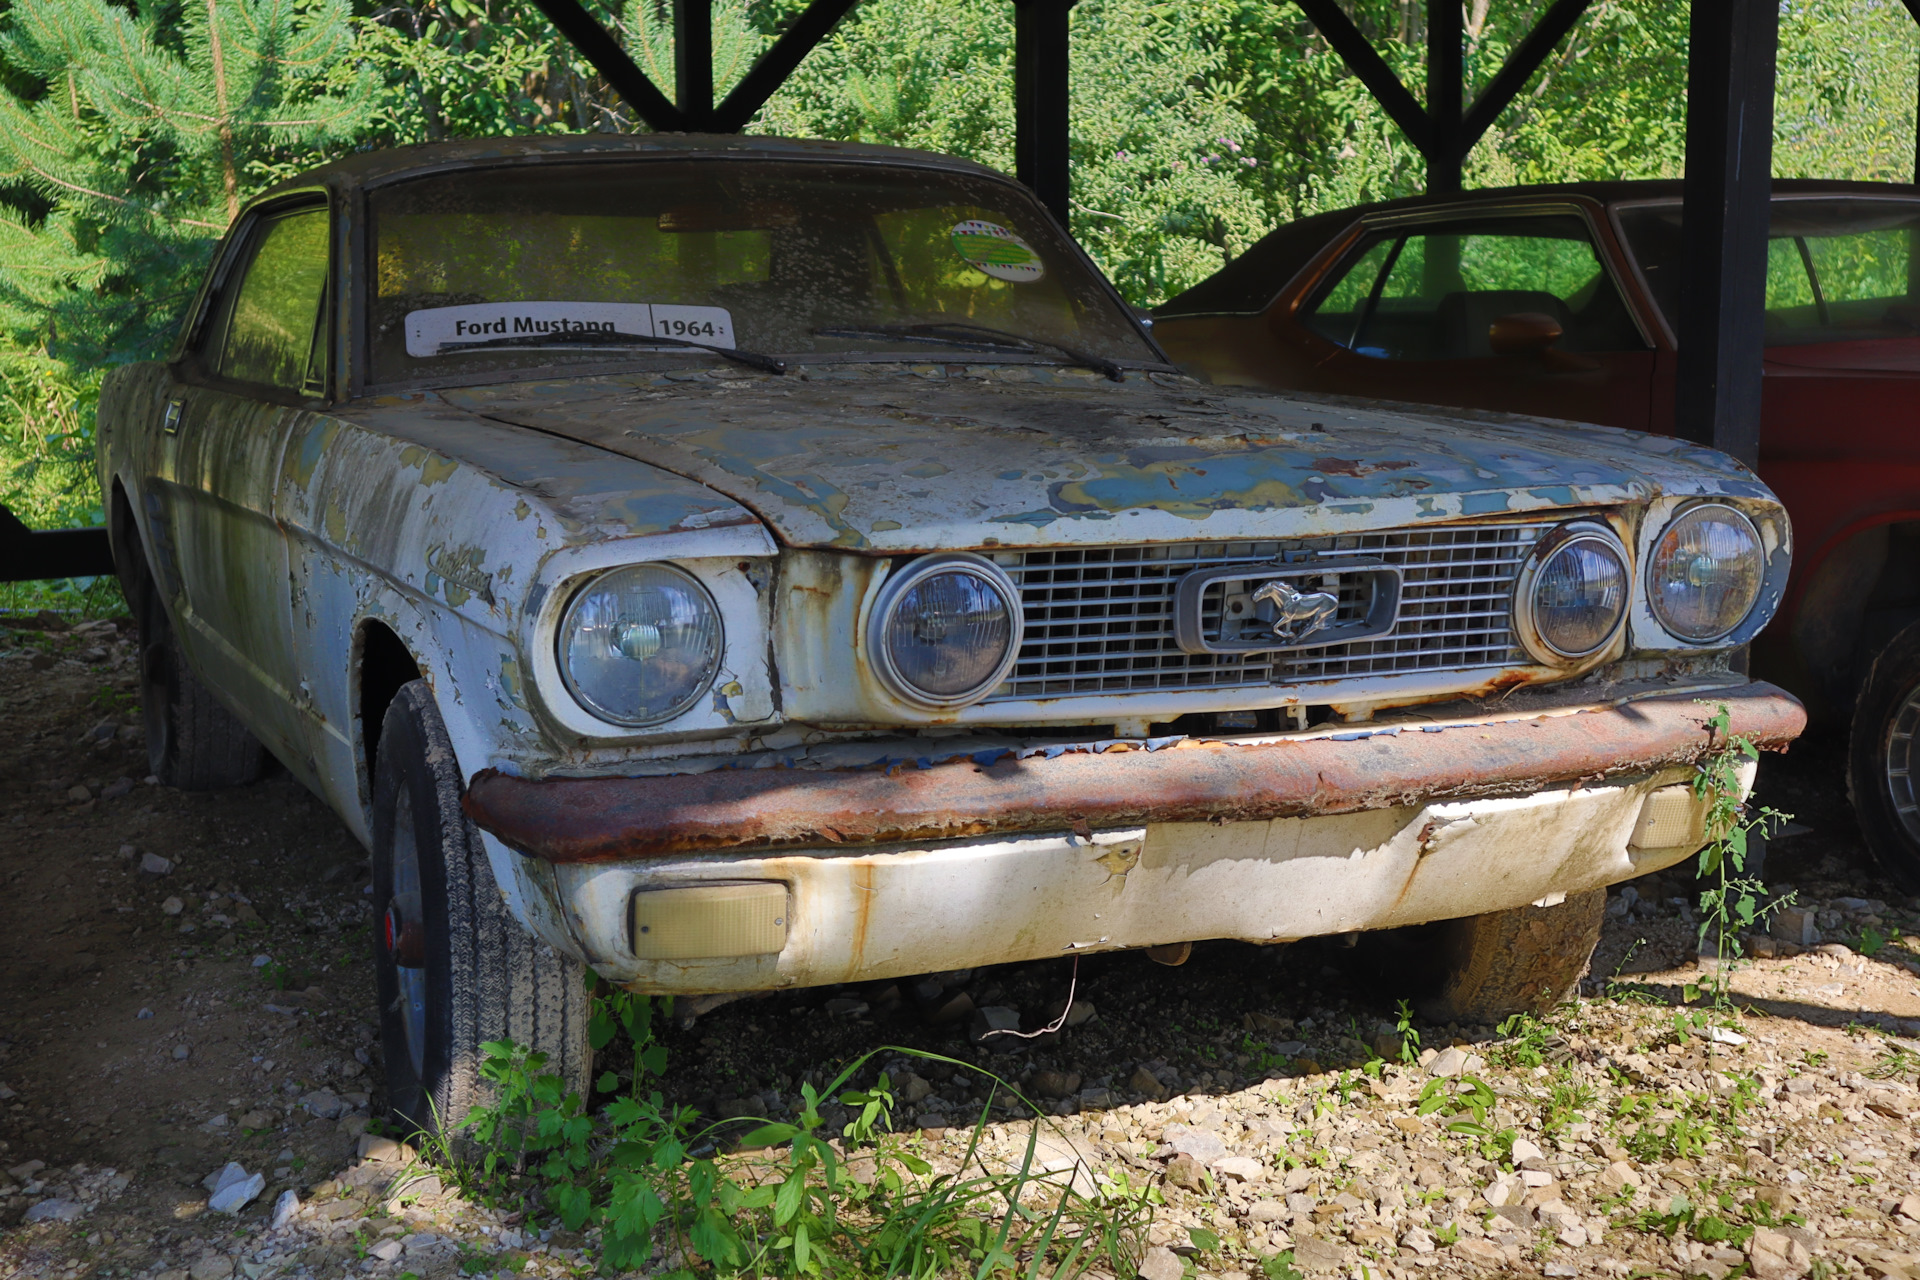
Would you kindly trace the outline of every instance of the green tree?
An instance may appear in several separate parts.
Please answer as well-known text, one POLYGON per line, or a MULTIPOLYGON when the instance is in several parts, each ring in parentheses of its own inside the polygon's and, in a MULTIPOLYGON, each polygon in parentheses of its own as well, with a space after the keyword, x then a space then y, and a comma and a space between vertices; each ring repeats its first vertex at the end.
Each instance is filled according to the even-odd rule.
POLYGON ((250 193, 351 144, 374 106, 372 72, 339 73, 352 59, 354 35, 345 0, 191 0, 183 11, 160 5, 138 10, 98 0, 24 0, 7 12, 0 51, 0 336, 0 500, 33 513, 99 519, 83 460, 90 451, 92 395, 105 368, 163 351, 213 245, 250 193))

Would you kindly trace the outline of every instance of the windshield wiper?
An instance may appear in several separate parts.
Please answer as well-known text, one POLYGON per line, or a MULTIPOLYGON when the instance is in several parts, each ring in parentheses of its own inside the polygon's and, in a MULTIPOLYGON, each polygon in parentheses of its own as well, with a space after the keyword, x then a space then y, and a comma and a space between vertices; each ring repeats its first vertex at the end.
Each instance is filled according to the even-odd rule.
POLYGON ((1052 340, 1032 337, 968 322, 938 322, 903 325, 873 325, 842 328, 822 328, 813 331, 816 336, 864 338, 889 338, 931 344, 946 342, 962 347, 1011 349, 1032 352, 1051 350, 1066 356, 1072 363, 1098 371, 1111 380, 1123 381, 1123 367, 1113 361, 1052 340))
POLYGON ((535 335, 503 337, 474 342, 441 344, 436 354, 491 348, 548 346, 553 345, 596 346, 662 346, 701 349, 776 375, 783 375, 788 368, 783 361, 760 353, 696 341, 657 335, 638 335, 615 330, 594 329, 555 331, 535 335))

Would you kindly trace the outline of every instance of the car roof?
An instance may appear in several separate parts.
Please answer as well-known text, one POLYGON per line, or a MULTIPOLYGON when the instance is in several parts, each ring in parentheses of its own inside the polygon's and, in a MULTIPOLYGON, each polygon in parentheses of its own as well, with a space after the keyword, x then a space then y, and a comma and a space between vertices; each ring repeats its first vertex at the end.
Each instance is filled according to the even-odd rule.
POLYGON ((501 137, 420 144, 358 153, 306 171, 262 193, 259 202, 320 185, 336 190, 371 187, 410 177, 474 168, 621 158, 704 158, 857 162, 929 168, 1006 179, 999 171, 959 158, 911 149, 868 144, 723 134, 594 134, 501 137))
MULTIPOLYGON (((1521 199, 1576 197, 1610 205, 1636 200, 1682 198, 1685 182, 1675 179, 1602 181, 1489 188, 1442 195, 1423 195, 1361 205, 1314 215, 1278 227, 1214 275, 1152 309, 1156 318, 1206 314, 1249 314, 1263 311, 1286 284, 1341 231, 1366 216, 1455 207, 1467 209, 1521 199)), ((1910 184, 1794 179, 1773 182, 1774 196, 1821 194, 1920 196, 1920 188, 1910 184)))

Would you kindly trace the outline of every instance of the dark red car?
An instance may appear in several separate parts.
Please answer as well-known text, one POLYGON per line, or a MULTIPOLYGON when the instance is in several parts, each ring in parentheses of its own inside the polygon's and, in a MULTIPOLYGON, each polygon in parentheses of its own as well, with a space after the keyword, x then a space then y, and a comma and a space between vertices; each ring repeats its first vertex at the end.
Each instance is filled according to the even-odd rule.
MULTIPOLYGON (((1494 410, 1672 432, 1682 211, 1679 182, 1612 182, 1503 189, 1401 200, 1322 214, 1279 228, 1217 274, 1156 309, 1153 332, 1173 358, 1210 381, 1494 410)), ((1759 474, 1786 503, 1795 527, 1794 575, 1777 623, 1755 644, 1755 668, 1798 693, 1829 721, 1852 717, 1849 774, 1853 799, 1870 846, 1892 874, 1920 890, 1920 754, 1912 746, 1920 725, 1920 187, 1784 180, 1775 184, 1766 294, 1766 366, 1759 474)))

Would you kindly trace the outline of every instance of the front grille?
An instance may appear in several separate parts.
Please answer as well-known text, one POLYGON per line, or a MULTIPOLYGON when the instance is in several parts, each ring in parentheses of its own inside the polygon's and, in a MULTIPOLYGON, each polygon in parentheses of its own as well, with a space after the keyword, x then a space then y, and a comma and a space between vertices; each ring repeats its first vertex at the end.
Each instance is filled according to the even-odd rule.
MULTIPOLYGON (((1001 553, 994 558, 1021 588, 1026 632, 1014 670, 986 701, 1288 684, 1422 671, 1496 668, 1530 663, 1511 629, 1511 586, 1533 544, 1560 520, 1540 522, 1377 532, 1298 540, 1047 549, 1001 553), (1174 643, 1173 601, 1179 579, 1191 571, 1270 563, 1286 554, 1311 551, 1323 557, 1362 557, 1397 566, 1402 574, 1400 611, 1392 631, 1373 639, 1288 651, 1188 654, 1174 643)), ((1343 600, 1345 614, 1359 605, 1343 600)))

